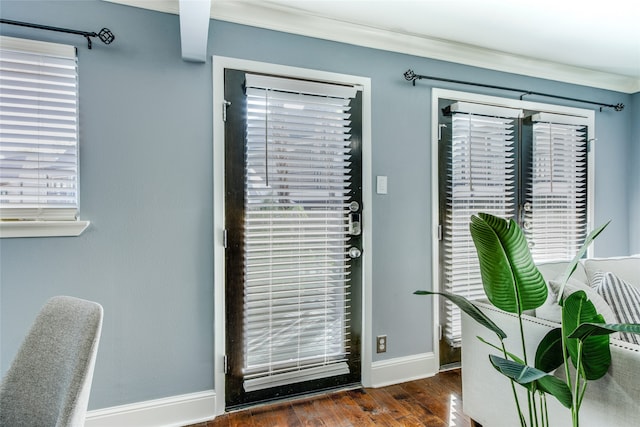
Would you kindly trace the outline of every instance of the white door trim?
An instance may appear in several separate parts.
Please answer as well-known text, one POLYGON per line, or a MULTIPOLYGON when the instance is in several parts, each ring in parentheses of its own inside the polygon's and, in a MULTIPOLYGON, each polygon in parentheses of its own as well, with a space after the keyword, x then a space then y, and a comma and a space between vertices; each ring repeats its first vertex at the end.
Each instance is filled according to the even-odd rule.
POLYGON ((365 387, 371 386, 372 356, 372 257, 372 184, 371 159, 371 83, 369 78, 307 69, 219 56, 213 56, 213 189, 214 291, 214 365, 216 404, 216 414, 222 414, 225 410, 225 384, 224 363, 226 330, 225 325, 225 265, 223 241, 223 234, 225 222, 224 153, 224 129, 223 114, 224 92, 224 70, 228 68, 254 72, 317 80, 362 86, 362 133, 363 235, 362 262, 363 266, 362 313, 362 383, 365 387))

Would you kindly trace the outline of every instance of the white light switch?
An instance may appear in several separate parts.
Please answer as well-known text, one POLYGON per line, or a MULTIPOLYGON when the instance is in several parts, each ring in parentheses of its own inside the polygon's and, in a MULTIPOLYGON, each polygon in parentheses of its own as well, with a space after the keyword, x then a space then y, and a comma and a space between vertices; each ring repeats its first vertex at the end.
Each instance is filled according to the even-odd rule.
POLYGON ((377 194, 387 194, 387 176, 377 176, 377 194))

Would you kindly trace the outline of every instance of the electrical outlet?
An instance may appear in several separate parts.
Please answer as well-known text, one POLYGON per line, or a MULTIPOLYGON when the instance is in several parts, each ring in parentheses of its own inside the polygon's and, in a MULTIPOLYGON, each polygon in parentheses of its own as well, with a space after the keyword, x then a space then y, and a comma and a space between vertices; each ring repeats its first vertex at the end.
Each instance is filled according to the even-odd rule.
POLYGON ((376 347, 377 353, 385 353, 387 350, 387 336, 385 335, 381 335, 376 337, 376 347))

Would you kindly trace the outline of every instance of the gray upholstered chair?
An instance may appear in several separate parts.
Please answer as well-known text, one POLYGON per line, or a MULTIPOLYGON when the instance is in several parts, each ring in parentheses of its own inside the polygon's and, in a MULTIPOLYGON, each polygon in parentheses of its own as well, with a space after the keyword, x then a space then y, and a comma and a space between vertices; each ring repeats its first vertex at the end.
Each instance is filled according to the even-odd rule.
POLYGON ((99 304, 71 297, 61 296, 50 299, 42 309, 21 346, 0 387, 0 427, 45 426, 50 427, 83 426, 90 392, 97 349, 101 333, 103 310, 99 304))

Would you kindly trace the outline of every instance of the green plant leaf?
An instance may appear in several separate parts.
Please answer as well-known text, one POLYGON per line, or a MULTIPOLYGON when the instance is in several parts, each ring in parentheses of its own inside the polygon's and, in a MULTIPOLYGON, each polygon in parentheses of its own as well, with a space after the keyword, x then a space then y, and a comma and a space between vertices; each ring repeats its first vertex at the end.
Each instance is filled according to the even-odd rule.
POLYGON ((536 380, 537 385, 537 389, 552 395, 564 406, 570 409, 572 406, 572 392, 566 383, 560 379, 552 375, 549 374, 536 380))
POLYGON ((571 262, 568 264, 560 281, 561 285, 558 294, 558 303, 561 303, 562 295, 563 297, 564 288, 569 278, 573 273, 576 269, 578 264, 583 257, 586 253, 588 248, 598 235, 608 226, 611 221, 609 221, 593 230, 587 236, 581 247, 576 254, 571 262))
POLYGON ((564 363, 562 347, 562 332, 561 328, 554 328, 545 335, 538 345, 535 357, 535 367, 547 373, 552 371, 559 367, 564 363))
POLYGON ((439 295, 449 300, 470 316, 480 324, 497 334, 501 340, 507 337, 506 333, 471 302, 464 297, 446 292, 436 292, 421 290, 413 292, 417 295, 439 295))
POLYGON ((577 291, 565 299, 562 309, 562 325, 565 336, 565 342, 573 365, 577 367, 578 355, 578 340, 583 343, 581 363, 584 370, 585 376, 588 380, 595 380, 600 378, 605 375, 611 363, 611 356, 608 335, 597 335, 593 334, 583 339, 574 338, 570 337, 580 324, 587 323, 592 323, 604 325, 604 320, 602 316, 596 312, 595 308, 592 303, 588 299, 584 291, 577 291))
POLYGON ((490 361, 494 368, 507 377, 530 390, 536 389, 552 395, 562 404, 571 409, 572 401, 572 395, 570 390, 566 383, 559 379, 538 369, 494 355, 489 355, 490 361))
POLYGON ((548 374, 535 368, 494 355, 489 355, 490 361, 495 368, 504 375, 513 380, 519 384, 524 385, 531 383, 548 374))
POLYGON ((519 363, 524 365, 525 363, 522 359, 514 354, 503 349, 494 344, 487 341, 478 335, 476 338, 478 339, 485 344, 497 350, 502 353, 504 353, 513 360, 519 363))
POLYGON ((583 340, 591 336, 608 335, 615 332, 620 332, 640 334, 640 324, 610 324, 588 323, 581 323, 570 335, 569 333, 568 338, 575 338, 583 340))
POLYGON ((488 298, 493 305, 507 312, 521 314, 525 311, 540 307, 545 301, 547 297, 547 287, 544 279, 534 263, 528 247, 527 242, 522 231, 513 220, 508 221, 489 214, 480 213, 471 217, 470 231, 477 250, 484 290, 488 298))

